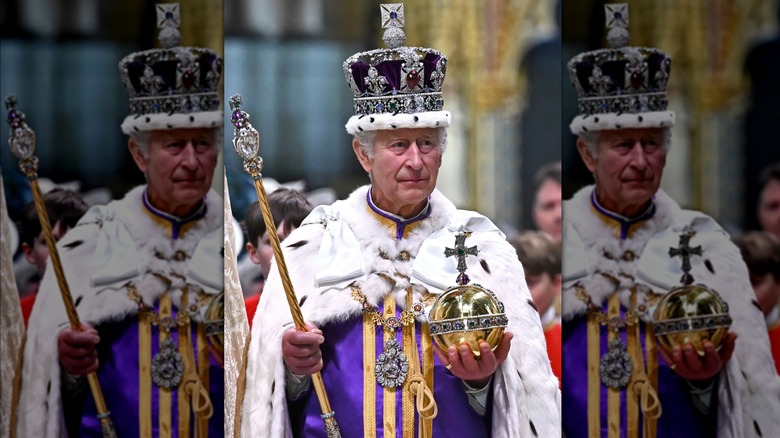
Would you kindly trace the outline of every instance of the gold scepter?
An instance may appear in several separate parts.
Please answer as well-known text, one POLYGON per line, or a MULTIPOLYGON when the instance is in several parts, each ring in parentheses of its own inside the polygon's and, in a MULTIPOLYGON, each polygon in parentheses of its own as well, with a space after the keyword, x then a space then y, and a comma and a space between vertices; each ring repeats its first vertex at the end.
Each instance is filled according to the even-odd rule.
MULTIPOLYGON (((34 155, 35 147, 35 133, 26 123, 24 113, 16 109, 17 103, 15 95, 11 95, 6 98, 7 120, 10 126, 9 145, 12 152, 19 160, 19 168, 29 178, 36 210, 45 238, 49 253, 49 259, 54 269, 61 294, 69 321, 73 330, 81 331, 81 324, 62 267, 46 208, 37 178, 38 158, 34 155)), ((87 377, 92 394, 96 404, 102 432, 104 438, 117 438, 116 433, 100 387, 96 372, 91 372, 87 377)))
MULTIPOLYGON (((235 127, 233 141, 234 148, 243 160, 243 168, 252 177, 268 235, 269 235, 274 255, 286 296, 296 328, 303 331, 307 331, 301 311, 288 272, 263 184, 261 174, 263 163, 262 158, 258 155, 260 142, 259 134, 249 121, 249 115, 241 109, 242 99, 240 95, 236 94, 229 99, 232 112, 231 121, 235 127)), ((328 400, 321 374, 317 372, 311 376, 316 394, 318 398, 327 435, 330 438, 341 438, 340 430, 335 419, 335 414, 331 408, 328 400)))

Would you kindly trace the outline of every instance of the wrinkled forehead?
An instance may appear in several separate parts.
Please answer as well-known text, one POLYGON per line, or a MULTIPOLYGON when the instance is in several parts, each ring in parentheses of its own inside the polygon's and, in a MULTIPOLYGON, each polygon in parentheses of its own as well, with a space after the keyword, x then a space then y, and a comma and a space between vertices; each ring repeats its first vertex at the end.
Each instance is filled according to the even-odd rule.
POLYGON ((376 142, 390 142, 400 140, 409 140, 426 139, 434 142, 438 140, 438 128, 401 128, 403 129, 387 130, 382 130, 376 131, 376 142))
POLYGON ((216 128, 176 128, 178 129, 158 130, 151 131, 151 139, 161 141, 180 139, 204 139, 212 141, 215 140, 218 129, 216 128))
POLYGON ((632 140, 653 139, 659 141, 663 139, 664 128, 629 128, 631 129, 609 130, 600 131, 600 142, 610 142, 620 140, 632 140))

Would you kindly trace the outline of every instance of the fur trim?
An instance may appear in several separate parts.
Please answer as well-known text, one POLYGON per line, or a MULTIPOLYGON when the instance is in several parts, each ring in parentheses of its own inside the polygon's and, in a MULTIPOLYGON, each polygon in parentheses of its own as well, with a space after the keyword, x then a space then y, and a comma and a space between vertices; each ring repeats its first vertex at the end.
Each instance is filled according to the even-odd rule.
POLYGON ((613 113, 586 115, 586 116, 579 115, 574 118, 570 125, 571 132, 576 135, 580 135, 585 132, 608 130, 614 130, 634 128, 666 128, 674 126, 675 122, 675 113, 672 111, 656 111, 658 112, 630 113, 617 114, 613 113))
MULTIPOLYGON (((351 297, 350 289, 342 285, 317 287, 314 280, 317 271, 328 267, 316 264, 325 234, 346 228, 353 234, 362 249, 363 273, 355 281, 370 303, 376 304, 389 292, 394 293, 398 303, 404 304, 405 289, 410 286, 417 299, 423 292, 442 293, 437 287, 417 281, 410 273, 420 247, 431 234, 448 226, 450 218, 458 213, 453 204, 436 190, 431 197, 431 216, 410 232, 406 239, 397 242, 366 206, 367 186, 358 189, 347 199, 315 212, 285 240, 285 258, 305 320, 318 325, 359 317, 362 311, 360 304, 351 297), (403 250, 412 255, 410 262, 397 261, 396 257, 403 250), (331 222, 344 222, 348 227, 334 227, 331 222), (377 257, 381 250, 388 258, 377 257)), ((523 272, 513 248, 497 232, 473 233, 468 244, 480 247, 480 254, 467 259, 471 280, 493 290, 504 303, 510 322, 508 330, 515 333, 509 357, 494 375, 492 437, 534 436, 533 429, 540 436, 560 436, 560 396, 557 380, 551 371, 539 316, 529 303, 531 297, 523 277, 523 272), (489 266, 489 274, 477 260, 484 260, 489 266)), ((242 437, 291 437, 285 390, 285 371, 281 351, 281 337, 291 324, 290 312, 276 269, 273 265, 255 318, 248 355, 246 390, 242 412, 242 437)), ((337 418, 343 419, 351 414, 333 405, 337 418)), ((457 273, 452 259, 453 283, 457 273)))
POLYGON ((734 321, 731 330, 738 335, 734 353, 722 372, 718 389, 718 436, 722 438, 764 436, 776 436, 780 431, 780 378, 774 369, 762 312, 752 303, 755 299, 746 267, 737 248, 713 219, 701 213, 682 209, 660 189, 655 198, 656 213, 633 233, 629 239, 620 241, 613 230, 598 217, 591 206, 590 197, 593 185, 581 190, 564 204, 563 304, 565 321, 585 312, 585 304, 576 297, 575 285, 583 287, 595 304, 600 306, 616 290, 624 307, 628 307, 631 286, 640 289, 639 304, 645 303, 649 310, 644 319, 650 319, 654 309, 653 294, 657 297, 669 291, 679 274, 679 260, 667 257, 669 246, 677 246, 679 235, 686 226, 697 232, 690 244, 703 246, 703 257, 692 258, 692 274, 697 282, 715 289, 729 305, 730 313, 734 321), (620 257, 627 251, 633 252, 634 257, 620 257))
POLYGON ((388 130, 406 128, 426 128, 449 127, 451 122, 451 115, 449 111, 429 111, 410 114, 392 114, 388 113, 360 116, 352 116, 344 127, 351 136, 361 131, 369 131, 388 130))
POLYGON ((169 114, 163 113, 140 115, 130 115, 126 117, 121 125, 122 132, 127 135, 137 132, 172 129, 195 128, 213 128, 222 127, 223 121, 223 115, 222 111, 210 111, 208 112, 195 112, 188 114, 169 114))
MULTIPOLYGON (((121 200, 90 209, 74 228, 57 243, 64 271, 81 321, 95 326, 107 321, 117 321, 137 314, 137 305, 128 298, 125 285, 133 283, 146 304, 153 304, 165 291, 171 291, 174 305, 178 307, 182 288, 200 288, 197 281, 187 276, 188 261, 203 237, 216 233, 222 233, 223 214, 221 197, 213 191, 206 196, 207 214, 175 241, 171 240, 167 230, 156 223, 143 211, 142 195, 145 185, 132 190, 121 200), (96 251, 99 241, 110 224, 125 228, 133 242, 141 274, 113 283, 94 285, 91 276, 102 263, 102 252, 96 251), (167 286, 154 274, 160 274, 171 280, 171 285, 167 286), (178 261, 173 257, 179 251, 187 255, 186 260, 178 261)), ((60 393, 60 369, 57 352, 57 335, 69 324, 51 264, 45 274, 29 321, 28 338, 24 354, 23 385, 20 401, 17 437, 59 437, 61 408, 60 393)), ((217 250, 212 264, 221 276, 222 271, 221 254, 217 250)), ((204 314, 207 301, 200 310, 200 315, 204 314)), ((215 295, 215 290, 201 289, 215 295)))

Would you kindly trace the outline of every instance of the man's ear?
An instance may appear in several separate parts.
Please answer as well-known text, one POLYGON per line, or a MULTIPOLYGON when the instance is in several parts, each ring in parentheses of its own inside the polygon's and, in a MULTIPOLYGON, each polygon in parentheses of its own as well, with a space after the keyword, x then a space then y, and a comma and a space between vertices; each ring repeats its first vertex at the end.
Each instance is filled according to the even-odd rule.
POLYGON ((143 154, 138 144, 137 144, 132 138, 128 140, 128 147, 133 158, 137 166, 141 172, 145 174, 148 168, 148 157, 143 154))
POLYGON ((352 144, 353 149, 361 165, 366 172, 370 174, 372 167, 371 161, 365 152, 358 139, 354 138, 352 144))
POLYGON ((33 253, 32 248, 28 243, 24 242, 23 244, 22 242, 21 248, 25 258, 29 263, 33 265, 37 265, 35 257, 33 253))
POLYGON ((252 262, 257 265, 260 265, 261 263, 259 256, 257 252, 257 248, 251 243, 247 243, 246 245, 246 249, 249 257, 252 262))
POLYGON ((580 155, 584 163, 591 173, 595 172, 596 166, 596 159, 591 154, 582 138, 578 138, 577 143, 577 148, 580 155))

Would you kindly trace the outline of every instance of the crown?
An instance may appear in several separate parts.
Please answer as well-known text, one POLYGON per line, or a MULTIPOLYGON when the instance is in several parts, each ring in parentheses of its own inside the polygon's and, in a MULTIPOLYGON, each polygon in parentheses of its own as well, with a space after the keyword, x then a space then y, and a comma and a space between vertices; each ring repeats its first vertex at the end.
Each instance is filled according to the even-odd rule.
POLYGON ((218 89, 222 71, 222 59, 215 51, 206 48, 177 46, 181 39, 178 29, 180 21, 179 5, 174 3, 156 5, 157 15, 157 25, 160 30, 158 38, 163 48, 147 50, 130 54, 119 62, 120 76, 129 93, 130 115, 125 118, 121 128, 126 133, 164 129, 216 127, 221 126, 222 118, 218 89))
POLYGON ((570 125, 571 131, 577 135, 590 131, 636 128, 671 127, 675 120, 674 112, 667 110, 668 104, 666 89, 671 67, 671 58, 660 49, 628 46, 629 38, 628 27, 629 21, 627 4, 606 4, 605 12, 608 31, 607 40, 613 48, 584 52, 572 58, 567 65, 570 79, 578 93, 578 114, 570 125))
POLYGON ((440 51, 429 48, 403 46, 406 37, 402 29, 405 23, 403 3, 380 5, 382 26, 385 30, 383 40, 388 48, 355 53, 343 62, 343 72, 354 96, 354 114, 346 125, 347 131, 353 135, 359 131, 370 131, 387 129, 447 127, 450 123, 450 113, 443 110, 442 88, 446 72, 447 59, 440 51))

